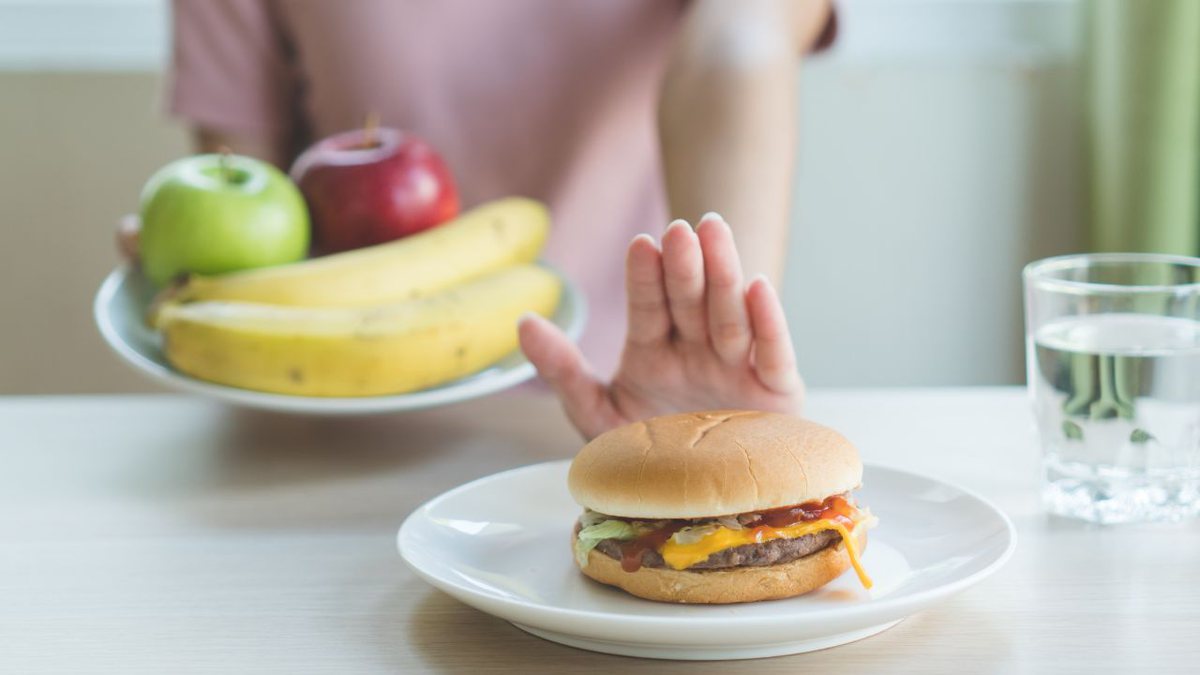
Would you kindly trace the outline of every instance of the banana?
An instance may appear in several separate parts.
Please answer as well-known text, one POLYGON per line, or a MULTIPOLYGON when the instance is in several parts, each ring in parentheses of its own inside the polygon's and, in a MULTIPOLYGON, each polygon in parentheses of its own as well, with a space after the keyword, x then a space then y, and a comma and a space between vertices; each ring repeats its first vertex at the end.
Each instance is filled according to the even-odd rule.
POLYGON ((516 321, 527 310, 548 316, 558 304, 562 284, 555 274, 537 265, 519 265, 418 300, 359 308, 307 308, 224 301, 166 303, 157 314, 157 327, 163 332, 166 357, 176 369, 204 380, 254 390, 306 396, 367 396, 402 393, 433 386, 480 370, 517 348, 516 321))
MULTIPOLYGON (((420 298, 511 265, 533 262, 541 251, 550 228, 547 207, 532 199, 513 197, 486 203, 441 226, 392 242, 280 266, 256 269, 215 276, 192 276, 165 292, 159 303, 175 301, 228 300, 279 305, 313 307, 361 307, 420 298)), ((149 318, 153 324, 156 307, 149 318)))

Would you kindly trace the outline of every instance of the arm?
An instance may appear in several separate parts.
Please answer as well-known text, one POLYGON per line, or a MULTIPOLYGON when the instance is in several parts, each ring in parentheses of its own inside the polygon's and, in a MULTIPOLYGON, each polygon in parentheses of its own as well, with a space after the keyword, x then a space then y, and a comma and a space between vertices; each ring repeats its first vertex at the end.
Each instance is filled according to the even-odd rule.
POLYGON ((795 93, 800 57, 816 43, 831 14, 830 0, 696 0, 686 16, 664 77, 658 116, 668 197, 672 216, 693 219, 710 210, 718 211, 731 223, 736 223, 743 266, 749 274, 763 273, 778 281, 782 270, 790 207, 791 181, 797 118, 795 93))
POLYGON ((205 2, 174 0, 171 13, 172 43, 167 103, 170 113, 191 126, 194 146, 198 152, 215 152, 225 146, 235 153, 257 157, 286 170, 295 149, 291 141, 300 124, 297 102, 298 83, 294 55, 287 32, 268 0, 216 0, 205 2))

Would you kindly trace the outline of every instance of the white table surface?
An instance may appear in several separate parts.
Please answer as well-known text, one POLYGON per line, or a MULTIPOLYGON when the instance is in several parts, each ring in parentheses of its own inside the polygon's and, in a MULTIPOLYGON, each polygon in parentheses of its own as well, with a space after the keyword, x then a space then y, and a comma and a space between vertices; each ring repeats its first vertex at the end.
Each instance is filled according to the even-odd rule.
MULTIPOLYGON (((151 396, 0 398, 0 673, 69 672, 608 672, 738 673, 748 662, 696 664, 646 661, 584 652, 539 640, 423 585, 403 566, 394 549, 395 529, 415 506, 452 486, 505 468, 570 456, 580 445, 552 400, 529 394, 504 396, 416 414, 353 419, 302 418, 237 410, 189 397, 151 396)), ((1037 503, 1038 456, 1023 391, 1007 388, 814 392, 806 413, 847 433, 868 461, 900 465, 962 484, 988 497, 1011 515, 1019 530, 1018 550, 1005 569, 981 585, 870 640, 820 652, 753 662, 758 672, 885 673, 1200 672, 1200 525, 1102 528, 1045 516, 1037 503)))

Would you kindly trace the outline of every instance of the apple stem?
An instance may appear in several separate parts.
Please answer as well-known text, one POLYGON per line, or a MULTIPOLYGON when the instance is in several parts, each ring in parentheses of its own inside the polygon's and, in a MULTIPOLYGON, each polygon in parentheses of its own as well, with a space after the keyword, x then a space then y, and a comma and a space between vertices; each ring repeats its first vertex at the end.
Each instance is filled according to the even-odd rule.
POLYGON ((379 116, 378 111, 372 110, 367 112, 365 117, 363 130, 364 134, 362 146, 365 150, 378 146, 377 134, 379 123, 379 116))
POLYGON ((230 166, 230 159, 233 151, 228 147, 223 145, 218 148, 218 155, 219 153, 218 165, 223 179, 227 182, 232 182, 233 176, 232 170, 230 166))

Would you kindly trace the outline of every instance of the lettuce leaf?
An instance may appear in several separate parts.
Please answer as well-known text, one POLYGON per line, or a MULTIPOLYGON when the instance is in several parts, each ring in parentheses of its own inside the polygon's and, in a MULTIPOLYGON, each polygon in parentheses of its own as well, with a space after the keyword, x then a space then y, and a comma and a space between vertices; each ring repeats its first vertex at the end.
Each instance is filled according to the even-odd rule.
POLYGON ((683 545, 693 544, 725 527, 722 523, 716 522, 711 522, 698 525, 685 526, 673 534, 671 538, 675 543, 683 545))
POLYGON ((576 559, 580 567, 586 566, 589 553, 604 539, 630 540, 638 537, 638 529, 628 522, 616 520, 606 520, 597 524, 582 528, 579 533, 574 545, 576 559))
POLYGON ((584 513, 580 516, 579 521, 584 528, 589 527, 610 519, 610 517, 598 512, 585 508, 584 513))

